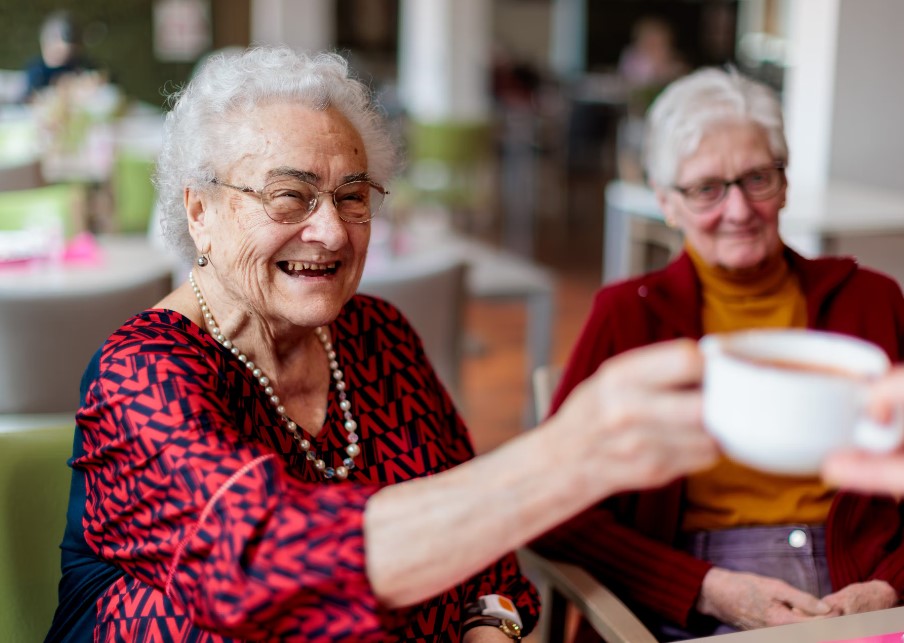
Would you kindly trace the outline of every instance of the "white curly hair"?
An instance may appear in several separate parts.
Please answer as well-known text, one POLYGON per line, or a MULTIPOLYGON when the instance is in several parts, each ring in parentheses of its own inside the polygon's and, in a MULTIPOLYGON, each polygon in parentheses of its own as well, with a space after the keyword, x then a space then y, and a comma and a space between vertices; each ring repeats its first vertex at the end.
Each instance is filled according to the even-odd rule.
POLYGON ((249 141, 244 137, 235 136, 236 126, 260 104, 276 101, 299 103, 316 110, 335 108, 351 122, 363 140, 368 161, 368 173, 376 182, 387 182, 398 169, 398 147, 393 140, 382 112, 373 101, 371 92, 363 83, 351 76, 347 60, 335 53, 304 54, 284 47, 254 47, 239 53, 212 54, 183 88, 170 96, 172 108, 166 117, 162 150, 158 158, 154 181, 157 190, 159 214, 164 238, 172 248, 190 260, 197 253, 189 233, 183 198, 184 188, 207 189, 217 169, 248 152, 249 141))

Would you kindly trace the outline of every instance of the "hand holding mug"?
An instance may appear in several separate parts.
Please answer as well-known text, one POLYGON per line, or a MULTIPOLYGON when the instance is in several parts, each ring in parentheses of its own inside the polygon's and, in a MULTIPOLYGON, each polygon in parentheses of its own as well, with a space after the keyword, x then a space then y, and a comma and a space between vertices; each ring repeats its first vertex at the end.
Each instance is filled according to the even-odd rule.
POLYGON ((595 373, 575 388, 551 420, 573 436, 564 438, 566 444, 579 445, 580 458, 594 462, 594 484, 608 484, 606 490, 610 494, 628 490, 660 486, 678 477, 711 466, 719 455, 715 442, 702 428, 699 384, 703 373, 703 360, 695 342, 685 338, 637 348, 607 360, 595 373))
MULTIPOLYGON (((830 484, 864 492, 899 494, 904 494, 904 452, 901 448, 885 453, 872 453, 857 449, 847 448, 831 454, 822 467, 823 478, 830 484)), ((904 406, 904 366, 899 366, 873 384, 870 388, 868 398, 868 411, 877 422, 892 422, 896 414, 901 414, 901 410, 904 406)))

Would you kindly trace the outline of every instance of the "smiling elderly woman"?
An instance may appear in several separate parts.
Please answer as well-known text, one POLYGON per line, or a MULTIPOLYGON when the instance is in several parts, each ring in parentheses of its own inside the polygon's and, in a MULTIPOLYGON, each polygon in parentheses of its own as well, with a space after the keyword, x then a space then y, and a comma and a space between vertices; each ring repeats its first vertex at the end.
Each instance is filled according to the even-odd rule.
MULTIPOLYGON (((829 330, 857 336, 880 345, 895 363, 904 357, 904 298, 894 280, 860 267, 851 258, 804 259, 782 243, 778 219, 785 202, 788 155, 780 102, 771 89, 731 71, 704 69, 673 82, 655 101, 648 114, 646 161, 649 179, 668 223, 684 232, 685 251, 665 269, 600 289, 552 404, 555 409, 577 385, 615 355, 642 345, 680 337, 699 339, 703 334, 759 327, 796 327, 829 330)), ((723 457, 716 466, 654 491, 614 498, 537 541, 536 547, 544 553, 584 565, 620 591, 620 597, 636 608, 662 640, 676 640, 884 608, 897 604, 904 585, 904 511, 892 499, 839 492, 816 478, 779 476, 756 471, 723 457)), ((585 629, 581 641, 599 640, 585 629)))
POLYGON ((367 254, 371 217, 378 215, 395 162, 394 148, 364 86, 349 77, 346 62, 336 55, 303 56, 284 49, 254 49, 236 57, 213 57, 178 97, 168 118, 157 178, 166 236, 195 264, 188 281, 155 306, 125 322, 100 349, 86 370, 75 437, 71 499, 64 543, 60 602, 48 640, 287 641, 507 641, 531 630, 539 612, 536 592, 520 574, 512 550, 609 493, 666 481, 712 462, 716 448, 700 427, 700 396, 687 388, 701 379, 701 358, 690 341, 639 352, 604 369, 575 395, 555 420, 475 459, 467 431, 424 354, 419 338, 397 310, 382 300, 355 294, 367 254))

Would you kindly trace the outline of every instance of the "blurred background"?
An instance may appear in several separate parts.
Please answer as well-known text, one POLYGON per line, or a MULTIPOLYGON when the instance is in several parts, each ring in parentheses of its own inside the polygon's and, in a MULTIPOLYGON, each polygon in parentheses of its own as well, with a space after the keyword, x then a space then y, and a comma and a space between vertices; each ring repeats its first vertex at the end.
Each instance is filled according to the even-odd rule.
MULTIPOLYGON (((338 51, 349 58, 358 76, 370 85, 392 123, 407 159, 383 216, 375 224, 371 263, 400 254, 414 236, 438 244, 453 237, 484 253, 464 307, 462 362, 454 387, 481 451, 497 444, 530 422, 529 374, 537 365, 564 363, 596 288, 604 282, 664 264, 682 243, 663 227, 645 183, 639 158, 644 111, 665 83, 699 66, 731 64, 782 92, 792 153, 786 237, 806 253, 847 252, 896 275, 903 275, 900 245, 904 221, 904 177, 899 160, 904 138, 899 118, 904 92, 898 65, 904 58, 904 4, 898 0, 77 0, 0 1, 0 228, 25 228, 22 200, 4 207, 4 195, 53 186, 67 200, 61 233, 68 244, 78 233, 154 236, 152 174, 167 93, 185 83, 200 60, 214 51, 257 44, 285 44, 297 49, 338 51)), ((0 260, 17 258, 25 238, 0 243, 0 260)))

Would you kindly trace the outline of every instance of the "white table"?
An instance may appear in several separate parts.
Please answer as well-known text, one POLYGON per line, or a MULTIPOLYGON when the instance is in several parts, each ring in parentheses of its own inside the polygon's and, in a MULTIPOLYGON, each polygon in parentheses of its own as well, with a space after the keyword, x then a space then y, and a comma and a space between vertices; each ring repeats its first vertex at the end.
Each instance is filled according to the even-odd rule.
POLYGON ((103 236, 97 238, 99 253, 94 259, 53 263, 42 261, 24 265, 0 268, 0 294, 41 297, 49 294, 92 292, 115 289, 137 283, 143 283, 150 277, 168 275, 172 276, 176 267, 172 258, 163 251, 151 245, 145 236, 103 236))
MULTIPOLYGON (((521 299, 527 307, 527 387, 534 368, 550 363, 553 327, 554 278, 549 270, 509 252, 497 249, 479 241, 449 232, 443 234, 411 235, 395 254, 376 244, 371 248, 362 283, 387 271, 416 271, 419 267, 455 259, 464 261, 469 267, 467 287, 470 296, 491 299, 521 299)), ((174 275, 180 268, 166 252, 150 244, 146 237, 110 236, 97 238, 101 251, 97 261, 83 263, 75 262, 51 266, 39 264, 24 267, 0 269, 0 293, 15 294, 39 297, 55 293, 93 292, 144 281, 150 275, 174 275)))
MULTIPOLYGON (((900 249, 904 247, 904 193, 843 181, 833 181, 823 188, 796 187, 792 183, 788 189, 788 203, 781 216, 780 228, 784 241, 805 255, 812 256, 823 254, 852 254, 858 256, 865 264, 885 271, 901 279, 904 274, 904 262, 900 257, 900 249)), ((653 242, 668 245, 680 238, 679 232, 665 227, 662 213, 652 191, 644 185, 614 181, 606 187, 605 240, 603 275, 606 282, 626 277, 636 272, 638 263, 632 254, 638 252, 638 240, 632 238, 632 228, 638 221, 650 233, 657 237, 653 242)))
MULTIPOLYGON (((397 231, 393 242, 372 244, 362 280, 362 289, 369 277, 381 275, 389 271, 415 271, 421 267, 462 259, 468 266, 468 292, 470 296, 489 299, 522 299, 527 307, 527 386, 534 368, 550 364, 552 343, 555 282, 552 272, 546 268, 512 253, 448 230, 433 230, 423 233, 403 231, 397 231)), ((532 419, 532 411, 527 414, 532 419)))
MULTIPOLYGON (((811 621, 804 623, 760 629, 697 639, 694 641, 706 641, 714 643, 820 643, 880 636, 894 633, 899 635, 894 639, 901 642, 904 631, 904 606, 891 609, 811 621)), ((863 643, 869 642, 864 638, 863 643)))
MULTIPOLYGON (((530 369, 549 363, 551 352, 554 278, 549 270, 516 255, 460 235, 449 233, 431 239, 410 237, 407 247, 395 254, 388 253, 375 246, 370 251, 363 281, 384 271, 417 270, 419 266, 456 259, 462 260, 469 265, 468 288, 469 295, 484 298, 516 298, 525 300, 528 311, 527 343, 530 369)), ((144 236, 102 236, 97 239, 101 251, 97 261, 64 263, 55 266, 39 265, 0 269, 0 293, 34 293, 36 297, 47 293, 92 291, 142 281, 149 275, 172 274, 180 268, 169 254, 152 245, 144 236)))
POLYGON ((69 424, 75 427, 75 409, 72 413, 44 414, 0 414, 0 433, 11 433, 69 424))
POLYGON ((167 255, 152 247, 146 238, 111 237, 99 239, 98 246, 90 253, 86 247, 81 260, 38 261, 0 268, 0 343, 4 360, 0 375, 0 409, 4 413, 38 413, 74 410, 78 403, 78 385, 84 368, 94 352, 115 329, 132 315, 155 303, 172 288, 173 267, 167 255))
POLYGON ((652 190, 643 185, 617 180, 606 185, 605 196, 604 248, 603 257, 603 282, 607 283, 628 277, 648 267, 642 257, 638 257, 638 253, 642 252, 632 234, 632 228, 636 223, 660 230, 666 235, 671 235, 676 239, 680 238, 679 234, 665 226, 664 218, 652 190))

